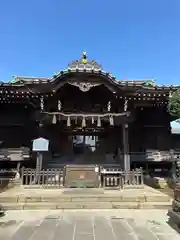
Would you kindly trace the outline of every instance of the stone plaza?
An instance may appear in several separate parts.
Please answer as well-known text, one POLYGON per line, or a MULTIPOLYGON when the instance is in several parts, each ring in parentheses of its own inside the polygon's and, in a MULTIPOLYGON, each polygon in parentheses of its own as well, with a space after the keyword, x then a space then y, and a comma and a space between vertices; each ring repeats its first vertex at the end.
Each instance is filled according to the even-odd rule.
POLYGON ((167 210, 124 210, 119 210, 47 210, 13 211, 7 212, 5 216, 0 219, 0 239, 5 240, 41 240, 45 239, 50 240, 85 240, 83 239, 92 240, 109 240, 113 239, 134 240, 165 240, 169 239, 174 240, 180 240, 180 235, 168 223, 167 210))

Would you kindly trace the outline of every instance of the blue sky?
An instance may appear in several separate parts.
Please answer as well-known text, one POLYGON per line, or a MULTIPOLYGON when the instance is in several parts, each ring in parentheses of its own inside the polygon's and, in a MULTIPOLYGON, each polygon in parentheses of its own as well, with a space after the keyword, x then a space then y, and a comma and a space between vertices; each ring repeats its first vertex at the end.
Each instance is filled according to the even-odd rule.
POLYGON ((75 1, 69 0, 64 1, 60 0, 32 0, 28 1, 20 0, 0 0, 0 56, 1 60, 0 65, 0 80, 6 81, 11 80, 13 75, 28 76, 44 76, 50 77, 56 72, 66 67, 68 63, 72 60, 80 58, 82 51, 86 50, 89 58, 97 60, 103 65, 104 70, 112 72, 119 79, 140 79, 153 78, 160 84, 180 84, 180 0, 101 0, 84 1, 80 0, 75 1))

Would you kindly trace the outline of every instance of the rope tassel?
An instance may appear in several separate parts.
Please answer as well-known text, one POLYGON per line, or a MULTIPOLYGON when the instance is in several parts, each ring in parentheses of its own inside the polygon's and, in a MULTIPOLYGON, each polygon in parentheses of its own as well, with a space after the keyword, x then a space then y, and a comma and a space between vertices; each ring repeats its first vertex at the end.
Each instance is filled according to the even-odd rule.
POLYGON ((111 126, 114 126, 114 120, 113 116, 110 116, 109 121, 111 126))
POLYGON ((101 118, 99 116, 97 122, 97 127, 101 127, 101 118))
POLYGON ((82 128, 85 127, 86 127, 86 121, 85 117, 83 117, 82 122, 82 128))
POLYGON ((67 127, 70 127, 71 125, 71 121, 69 116, 68 115, 67 122, 67 127))
POLYGON ((56 124, 57 122, 56 115, 54 113, 52 120, 52 124, 56 124))

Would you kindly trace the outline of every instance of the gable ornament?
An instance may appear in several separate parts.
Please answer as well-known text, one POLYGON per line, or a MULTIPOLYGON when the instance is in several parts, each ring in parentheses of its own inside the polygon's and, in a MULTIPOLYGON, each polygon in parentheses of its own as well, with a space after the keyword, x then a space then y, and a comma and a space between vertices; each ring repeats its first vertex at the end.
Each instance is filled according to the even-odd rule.
POLYGON ((156 87, 156 85, 155 81, 151 80, 146 80, 148 81, 144 81, 143 84, 144 87, 154 87, 152 88, 156 87))
POLYGON ((79 88, 82 92, 87 92, 93 87, 100 85, 99 83, 95 84, 86 82, 68 82, 69 84, 79 88))

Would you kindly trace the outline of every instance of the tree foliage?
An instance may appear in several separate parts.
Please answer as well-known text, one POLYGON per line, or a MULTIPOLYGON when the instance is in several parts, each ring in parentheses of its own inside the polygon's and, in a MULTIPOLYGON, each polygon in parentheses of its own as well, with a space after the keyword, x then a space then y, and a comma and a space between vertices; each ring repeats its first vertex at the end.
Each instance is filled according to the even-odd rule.
POLYGON ((177 119, 179 119, 176 121, 180 121, 180 89, 179 89, 175 91, 174 91, 169 98, 169 103, 168 108, 171 115, 177 119))

